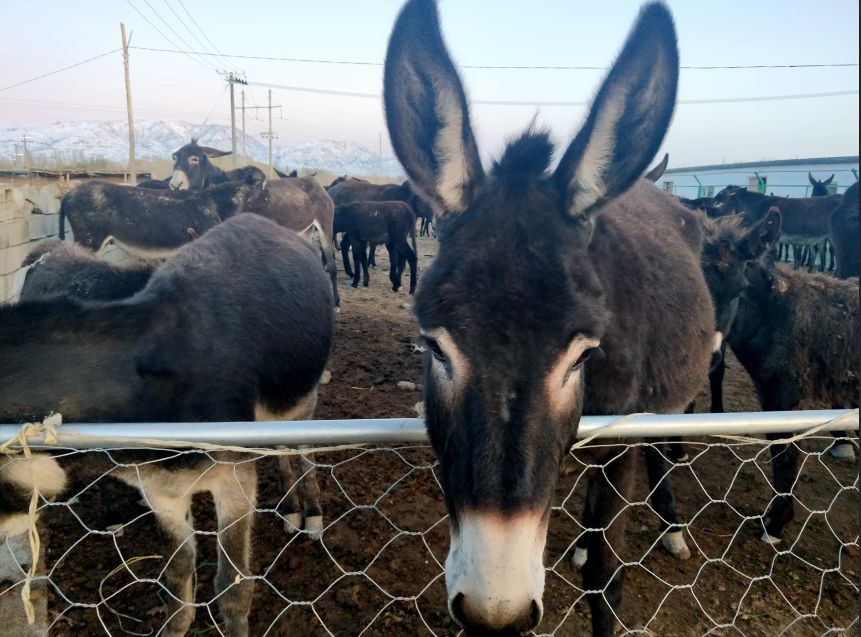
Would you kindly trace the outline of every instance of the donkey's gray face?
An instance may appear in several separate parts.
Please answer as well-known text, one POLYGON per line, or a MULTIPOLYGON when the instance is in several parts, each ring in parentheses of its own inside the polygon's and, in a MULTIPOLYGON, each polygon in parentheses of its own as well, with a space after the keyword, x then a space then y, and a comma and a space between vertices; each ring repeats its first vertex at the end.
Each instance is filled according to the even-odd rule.
POLYGON ((208 184, 208 177, 214 168, 209 159, 230 154, 230 151, 220 151, 212 148, 199 146, 193 138, 191 142, 184 146, 173 154, 174 165, 171 179, 169 183, 171 189, 178 190, 191 189, 195 190, 203 188, 208 184))
POLYGON ((547 134, 530 130, 510 145, 489 175, 484 172, 469 121, 469 110, 462 84, 443 44, 434 0, 410 0, 399 17, 390 39, 385 68, 385 106, 392 144, 414 187, 440 218, 440 253, 422 281, 415 304, 419 325, 428 348, 425 363, 425 393, 428 433, 440 461, 440 477, 451 521, 451 547, 445 569, 452 616, 472 634, 519 634, 535 627, 541 619, 544 578, 543 553, 550 507, 560 463, 576 434, 588 381, 587 358, 599 347, 607 319, 604 292, 594 266, 596 256, 590 246, 595 217, 606 203, 627 190, 648 166, 660 146, 674 107, 678 67, 674 29, 668 12, 661 4, 646 7, 618 60, 595 99, 591 113, 554 172, 549 172, 552 150, 547 134))

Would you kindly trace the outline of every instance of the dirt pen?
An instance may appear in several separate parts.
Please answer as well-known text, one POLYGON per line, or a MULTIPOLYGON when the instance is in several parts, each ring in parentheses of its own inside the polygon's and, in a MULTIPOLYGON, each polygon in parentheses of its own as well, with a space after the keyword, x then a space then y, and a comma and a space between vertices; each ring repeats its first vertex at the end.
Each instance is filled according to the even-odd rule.
MULTIPOLYGON (((770 452, 765 444, 711 437, 691 440, 690 461, 673 467, 671 474, 692 557, 679 562, 661 547, 658 515, 649 507, 646 474, 642 464, 626 545, 614 547, 627 565, 625 595, 618 618, 628 632, 651 635, 744 635, 759 636, 858 635, 859 517, 857 468, 824 453, 833 439, 821 433, 801 441, 803 468, 794 492, 796 515, 780 545, 760 543, 761 518, 772 498, 770 452)), ((421 444, 369 446, 316 455, 326 527, 321 540, 286 534, 275 510, 279 500, 274 457, 256 457, 261 482, 254 525, 252 567, 256 585, 249 634, 272 636, 361 635, 456 635, 460 632, 448 615, 443 571, 448 543, 447 521, 430 449, 421 444)), ((46 546, 43 590, 50 636, 155 635, 165 623, 163 568, 171 556, 163 554, 153 514, 139 504, 140 494, 106 477, 93 483, 76 485, 66 501, 43 505, 41 536, 46 546), (99 493, 110 485, 114 506, 105 508, 99 493), (102 530, 119 523, 122 535, 102 530)), ((342 287, 342 304, 330 365, 333 380, 322 388, 316 419, 412 417, 421 398, 421 360, 409 295, 389 291, 386 252, 381 249, 369 289, 342 287)), ((589 611, 579 574, 571 563, 585 488, 584 466, 574 451, 564 463, 551 518, 545 560, 548 569, 543 620, 535 634, 589 635, 589 611)), ((195 497, 194 516, 198 549, 196 617, 189 635, 220 635, 213 589, 217 545, 216 524, 210 497, 195 497)), ((730 358, 724 400, 729 411, 757 411, 754 389, 739 363, 730 358)), ((436 253, 433 239, 419 239, 420 273, 436 253)), ((0 584, 0 599, 19 596, 22 582, 0 584)), ((697 399, 698 412, 708 407, 706 393, 697 399)))

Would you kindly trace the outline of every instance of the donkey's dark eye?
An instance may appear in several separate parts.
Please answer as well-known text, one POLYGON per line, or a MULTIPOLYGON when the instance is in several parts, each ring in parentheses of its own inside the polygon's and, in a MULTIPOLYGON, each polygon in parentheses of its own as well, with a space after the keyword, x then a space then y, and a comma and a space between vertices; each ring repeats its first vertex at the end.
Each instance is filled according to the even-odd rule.
POLYGON ((604 352, 598 347, 592 347, 594 348, 589 348, 583 351, 580 356, 569 368, 564 377, 563 384, 567 383, 571 374, 581 369, 586 362, 594 355, 601 356, 604 352))
POLYGON ((446 362, 446 358, 442 351, 441 347, 437 341, 431 338, 425 337, 424 340, 427 347, 430 352, 434 358, 441 362, 446 362))
POLYGON ((190 164, 195 165, 199 163, 199 158, 195 156, 191 156, 188 161, 189 161, 190 164))

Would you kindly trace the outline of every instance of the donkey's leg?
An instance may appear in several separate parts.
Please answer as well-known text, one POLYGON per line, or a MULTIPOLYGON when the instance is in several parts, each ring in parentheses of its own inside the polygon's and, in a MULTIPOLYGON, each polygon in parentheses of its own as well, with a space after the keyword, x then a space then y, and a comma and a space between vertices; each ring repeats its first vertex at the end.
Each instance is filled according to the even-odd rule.
POLYGON ((340 298, 338 290, 337 273, 336 252, 332 236, 330 236, 319 227, 317 227, 317 233, 321 248, 323 264, 330 277, 332 286, 334 303, 336 308, 340 308, 340 298))
POLYGON ((720 358, 712 363, 709 372, 709 383, 711 400, 710 409, 711 413, 724 413, 723 400, 723 382, 725 374, 726 364, 725 358, 726 352, 726 342, 721 343, 720 354, 720 358))
POLYGON ((677 510, 664 456, 654 445, 650 444, 644 447, 645 462, 651 493, 650 497, 653 508, 660 518, 660 528, 662 532, 662 545, 675 557, 682 560, 688 559, 691 554, 684 538, 683 529, 679 521, 677 510))
POLYGON ((377 267, 376 258, 376 252, 377 244, 371 242, 368 247, 368 261, 369 267, 375 268, 377 267))
POLYGON ((392 291, 397 291, 401 286, 402 267, 400 267, 401 261, 401 257, 398 244, 394 240, 390 240, 386 243, 386 247, 389 254, 390 266, 390 270, 389 275, 392 286, 392 291))
MULTIPOLYGON (((363 287, 369 287, 369 260, 368 253, 373 251, 369 248, 367 253, 366 250, 366 245, 373 245, 361 242, 359 246, 359 252, 361 260, 361 265, 363 277, 363 287)), ((357 275, 359 268, 357 264, 357 275)), ((356 251, 354 247, 354 257, 356 251)), ((354 284, 357 282, 354 279, 354 284)))
MULTIPOLYGON (((319 539, 322 535, 324 526, 322 509, 320 503, 320 490, 316 473, 316 465, 303 454, 299 456, 302 468, 302 473, 299 486, 302 501, 304 520, 304 527, 312 539, 319 539)), ((307 449, 310 445, 300 445, 299 449, 307 449)))
POLYGON ((277 507, 278 514, 284 518, 284 530, 290 534, 302 529, 302 508, 299 493, 296 484, 296 476, 291 455, 278 456, 278 461, 280 485, 279 493, 283 495, 277 507))
POLYGON ((836 440, 831 446, 828 451, 831 456, 837 459, 854 462, 856 456, 855 451, 855 445, 849 437, 847 431, 835 431, 831 434, 836 440))
POLYGON ((403 260, 404 256, 409 265, 410 269, 410 284, 409 293, 414 295, 416 287, 417 279, 418 261, 416 253, 404 238, 403 243, 401 247, 402 257, 401 272, 403 269, 403 260))
MULTIPOLYGON (((303 528, 302 520, 304 516, 304 529, 314 539, 319 539, 323 529, 323 515, 319 501, 320 491, 316 476, 316 465, 301 454, 297 460, 295 455, 279 456, 279 463, 282 474, 282 484, 289 484, 288 500, 295 514, 288 516, 285 525, 285 530, 292 532, 303 528), (301 469, 298 476, 294 470, 296 461, 300 462, 301 469)), ((291 420, 312 420, 319 399, 316 387, 285 416, 291 420)), ((300 449, 307 448, 307 445, 299 445, 300 449)))
MULTIPOLYGON (((778 494, 773 501, 763 521, 765 529, 760 539, 771 544, 776 544, 781 540, 785 526, 794 516, 794 503, 792 493, 793 486, 797 480, 800 466, 800 453, 798 447, 794 443, 786 445, 771 445, 774 489, 778 494)), ((770 441, 782 438, 784 434, 767 434, 770 441)))
POLYGON ((350 250, 351 240, 348 234, 344 233, 342 236, 341 245, 342 262, 345 274, 352 278, 354 274, 353 268, 350 262, 350 250))
POLYGON ((227 637, 247 637, 249 632, 248 621, 253 595, 254 581, 250 578, 250 547, 252 526, 257 494, 256 462, 239 462, 234 465, 224 465, 222 469, 224 476, 213 491, 218 523, 218 567, 214 585, 224 625, 223 634, 227 637))
POLYGON ((583 569, 584 589, 589 592, 588 601, 591 609, 593 637, 612 637, 617 623, 615 610, 619 607, 622 598, 623 576, 616 553, 624 544, 624 537, 628 514, 620 512, 630 498, 635 469, 633 448, 629 448, 611 460, 602 471, 596 471, 593 477, 595 502, 592 525, 605 530, 590 542, 588 559, 583 569))
POLYGON ((194 598, 195 594, 196 542, 191 520, 191 494, 176 498, 164 496, 153 489, 147 489, 145 493, 145 498, 151 506, 167 540, 164 546, 164 558, 169 560, 164 570, 166 585, 170 593, 167 597, 167 621, 158 633, 159 637, 184 637, 192 624, 195 615, 194 598))
MULTIPOLYGON (((584 530, 577 539, 575 546, 575 551, 572 557, 572 563, 575 568, 580 569, 586 564, 589 554, 589 548, 594 542, 601 541, 600 532, 584 530)), ((594 517, 596 493, 597 488, 594 476, 590 476, 587 482, 587 488, 583 510, 581 516, 581 524, 584 529, 594 528, 594 517)))
POLYGON ((364 243, 352 236, 350 238, 350 248, 352 249, 354 264, 353 280, 351 285, 354 289, 358 287, 361 274, 361 269, 363 264, 364 250, 364 243))

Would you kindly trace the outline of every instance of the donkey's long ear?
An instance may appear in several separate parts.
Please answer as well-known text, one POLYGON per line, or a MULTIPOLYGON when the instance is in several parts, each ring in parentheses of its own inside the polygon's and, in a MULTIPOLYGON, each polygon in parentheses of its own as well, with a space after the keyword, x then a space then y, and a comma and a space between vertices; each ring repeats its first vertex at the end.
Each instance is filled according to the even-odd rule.
POLYGON ((644 6, 619 56, 594 99, 588 118, 560 161, 555 176, 565 196, 565 204, 568 214, 576 218, 628 189, 643 173, 659 148, 668 128, 675 104, 679 66, 675 29, 671 15, 665 6, 656 3, 644 6))
POLYGON ((384 73, 384 97, 386 118, 393 148, 417 192, 430 203, 438 215, 462 213, 469 205, 476 188, 484 178, 479 155, 470 124, 467 100, 461 81, 445 47, 440 30, 435 0, 410 0, 400 13, 389 41, 384 73))
POLYGON ((808 174, 809 182, 812 184, 810 185, 816 186, 818 182, 812 177, 812 173, 810 171, 808 174))
POLYGON ((665 153, 664 157, 661 162, 644 175, 643 178, 654 183, 656 183, 664 173, 667 167, 669 159, 669 154, 665 153))
POLYGON ((223 151, 208 147, 201 146, 200 148, 203 152, 208 158, 215 158, 224 156, 232 154, 232 151, 223 151))
POLYGON ((741 256, 746 260, 758 259, 770 249, 780 237, 782 221, 780 212, 777 207, 772 206, 764 217, 750 229, 738 246, 741 256))
POLYGON ((828 179, 821 183, 825 186, 827 186, 831 184, 835 176, 835 174, 832 174, 828 179))

